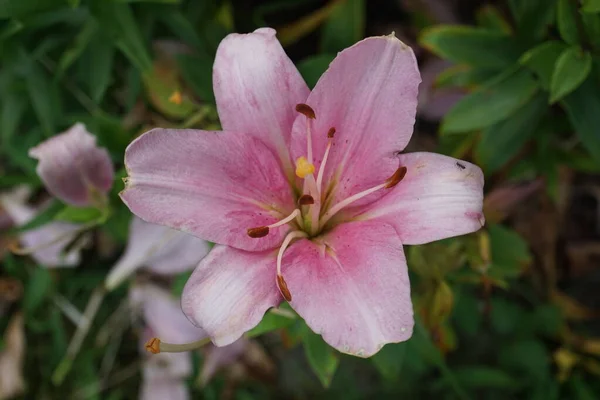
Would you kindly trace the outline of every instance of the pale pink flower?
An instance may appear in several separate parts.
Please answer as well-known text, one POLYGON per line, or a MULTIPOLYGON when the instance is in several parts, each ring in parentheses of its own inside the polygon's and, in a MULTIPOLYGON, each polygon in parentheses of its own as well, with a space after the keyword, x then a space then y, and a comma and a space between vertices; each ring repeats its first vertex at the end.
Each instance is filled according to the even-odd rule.
POLYGON ((402 245, 425 243, 478 230, 484 222, 482 211, 483 174, 476 165, 441 155, 426 153, 400 154, 412 135, 420 77, 413 51, 393 36, 367 38, 339 54, 311 92, 275 37, 275 30, 264 28, 250 34, 226 36, 218 48, 214 68, 214 91, 224 132, 154 129, 135 140, 126 150, 125 161, 130 176, 121 198, 136 215, 150 222, 164 224, 218 244, 194 271, 183 292, 182 307, 187 316, 207 333, 218 347, 230 344, 259 323, 266 310, 279 305, 284 298, 326 342, 342 352, 369 357, 387 343, 407 340, 411 336, 414 322, 406 262, 402 245))
POLYGON ((134 272, 138 269, 143 267, 159 275, 172 275, 193 269, 198 263, 209 251, 209 243, 194 236, 160 225, 148 223, 134 216, 130 224, 129 239, 125 251, 107 276, 105 286, 109 291, 115 288, 134 272))
POLYGON ((29 155, 39 161, 36 171, 50 193, 66 203, 76 206, 96 206, 100 199, 108 193, 113 184, 114 170, 110 157, 106 149, 97 146, 95 136, 88 132, 83 124, 78 123, 65 132, 54 136, 29 150, 29 155))
MULTIPOLYGON (((76 247, 65 253, 66 248, 81 230, 81 225, 61 222, 50 222, 40 227, 25 231, 19 235, 19 239, 24 249, 31 249, 31 257, 42 266, 50 268, 59 267, 73 267, 78 265, 80 260, 80 247, 76 247)), ((26 200, 29 194, 29 189, 21 187, 10 192, 0 195, 0 205, 10 217, 16 226, 24 225, 35 217, 44 208, 36 209, 26 204, 26 200)))
MULTIPOLYGON (((179 303, 165 290, 152 284, 136 284, 130 292, 130 298, 135 309, 141 311, 146 327, 143 343, 157 335, 166 340, 175 343, 181 343, 199 340, 206 337, 205 332, 191 324, 181 310, 179 303)), ((189 399, 189 393, 185 380, 191 376, 192 372, 191 353, 161 353, 151 356, 144 350, 143 380, 140 392, 140 399, 146 400, 159 399, 189 399)), ((206 347, 204 361, 200 374, 201 383, 206 384, 215 373, 221 368, 236 362, 246 349, 248 343, 247 339, 242 338, 231 345, 219 348, 211 346, 206 347)))
POLYGON ((25 386, 23 375, 24 359, 26 347, 26 340, 24 332, 24 321, 22 313, 18 313, 12 317, 4 333, 4 347, 0 354, 0 400, 14 398, 20 395, 24 392, 25 386))

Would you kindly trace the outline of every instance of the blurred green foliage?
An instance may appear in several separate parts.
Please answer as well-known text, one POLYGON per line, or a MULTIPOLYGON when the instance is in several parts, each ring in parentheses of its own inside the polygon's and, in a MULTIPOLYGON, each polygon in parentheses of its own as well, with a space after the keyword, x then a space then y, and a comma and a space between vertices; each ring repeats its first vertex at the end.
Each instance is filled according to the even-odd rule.
MULTIPOLYGON (((82 120, 108 150, 118 168, 122 166, 124 149, 131 140, 151 126, 214 129, 219 127, 212 89, 212 64, 218 43, 226 34, 270 25, 278 28, 279 38, 312 88, 338 52, 377 30, 370 23, 372 14, 385 13, 392 2, 357 0, 230 1, 211 0, 0 0, 0 187, 4 190, 23 183, 40 189, 34 162, 27 154, 30 147, 82 120)), ((333 351, 287 308, 282 316, 271 312, 248 336, 258 337, 278 364, 277 382, 243 381, 229 398, 254 399, 270 397, 293 398, 591 399, 600 397, 600 345, 592 338, 575 332, 567 320, 576 315, 588 315, 579 304, 555 294, 552 281, 541 290, 535 286, 534 256, 526 239, 509 225, 488 216, 487 229, 472 235, 407 249, 417 324, 411 341, 388 345, 372 359, 353 358, 333 351)), ((598 173, 600 163, 600 0, 509 0, 484 3, 469 15, 474 25, 436 24, 427 12, 427 2, 409 0, 398 14, 399 25, 408 26, 422 47, 455 65, 437 76, 436 88, 458 88, 466 94, 445 116, 439 126, 439 150, 457 157, 471 157, 493 181, 544 177, 549 196, 558 201, 559 168, 567 166, 576 172, 598 173)), ((23 398, 136 399, 140 376, 136 331, 122 322, 108 335, 105 328, 118 314, 128 290, 123 287, 107 296, 67 379, 58 386, 50 378, 66 351, 74 326, 58 303, 63 300, 82 311, 93 289, 101 284, 115 257, 101 254, 98 244, 86 251, 83 269, 52 271, 36 266, 31 260, 5 253, 2 275, 18 279, 26 289, 17 307, 25 313, 28 344, 24 373, 29 386, 23 398)), ((108 236, 118 248, 126 243, 130 213, 118 198, 123 172, 117 174, 108 214, 99 215, 97 209, 74 209, 55 202, 19 232, 34 228, 55 219, 98 224, 98 234, 108 236)), ((222 375, 204 388, 190 381, 195 398, 218 399, 225 391, 227 380, 222 375)), ((180 293, 189 273, 176 279, 172 292, 180 293)), ((8 316, 3 316, 1 327, 8 325, 8 316)))

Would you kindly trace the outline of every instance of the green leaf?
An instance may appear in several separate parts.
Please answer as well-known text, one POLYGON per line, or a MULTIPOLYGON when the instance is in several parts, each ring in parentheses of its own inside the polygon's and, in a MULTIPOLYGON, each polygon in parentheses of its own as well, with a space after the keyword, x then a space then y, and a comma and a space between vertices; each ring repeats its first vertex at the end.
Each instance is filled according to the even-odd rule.
POLYGON ((55 216, 59 212, 64 208, 63 204, 57 201, 53 201, 52 203, 41 212, 37 214, 34 218, 25 224, 15 228, 10 231, 13 233, 19 233, 35 229, 53 221, 55 216))
POLYGON ((102 0, 98 0, 92 3, 92 11, 97 18, 103 30, 106 30, 114 39, 117 46, 124 54, 140 71, 144 72, 152 69, 152 61, 138 25, 130 6, 126 3, 119 3, 112 1, 102 0))
POLYGON ((192 45, 198 50, 202 52, 207 52, 206 46, 200 37, 198 33, 188 18, 186 18, 180 10, 173 10, 168 12, 162 12, 160 17, 165 24, 181 39, 188 44, 192 45))
POLYGON ((511 68, 490 81, 464 98, 445 116, 441 129, 441 133, 458 133, 488 127, 507 118, 531 99, 537 90, 537 83, 527 70, 511 68))
POLYGON ((116 50, 112 42, 103 34, 99 34, 94 37, 89 45, 86 73, 87 77, 86 81, 92 98, 97 104, 101 102, 111 82, 111 77, 116 50))
POLYGON ((529 251, 527 242, 516 232, 501 225, 490 225, 488 227, 490 242, 492 266, 490 270, 490 275, 501 277, 509 277, 517 275, 521 272, 523 268, 531 262, 532 257, 529 251))
POLYGON ((325 25, 323 27, 321 39, 321 46, 322 52, 335 54, 352 45, 360 40, 364 37, 366 8, 365 0, 346 0, 341 2, 332 13, 325 25))
POLYGON ((570 93, 582 84, 591 72, 592 64, 592 56, 587 52, 585 52, 577 46, 573 46, 564 51, 558 59, 556 63, 551 83, 551 92, 550 103, 554 103, 570 93))
POLYGON ((152 105, 163 114, 171 118, 180 119, 186 118, 196 110, 195 104, 191 101, 187 95, 181 94, 178 79, 178 72, 175 68, 155 62, 154 68, 143 75, 143 80, 146 92, 152 105), (179 94, 179 99, 173 100, 172 96, 179 94))
POLYGON ((24 65, 27 88, 32 105, 36 113, 42 128, 46 136, 53 136, 56 132, 56 117, 61 114, 59 110, 60 98, 56 86, 50 82, 47 75, 35 61, 28 59, 24 65))
POLYGON ((64 5, 64 0, 0 0, 0 19, 16 18, 25 16, 25 15, 33 13, 38 13, 45 10, 58 7, 64 5))
POLYGON ((65 206, 62 210, 57 213, 54 217, 55 220, 70 222, 75 223, 86 223, 99 220, 103 216, 103 212, 97 208, 93 207, 83 207, 65 206))
POLYGON ((578 374, 575 374, 570 380, 570 388, 573 395, 572 399, 577 400, 593 400, 597 399, 598 395, 590 385, 578 374))
POLYGON ((582 11, 586 13, 596 13, 600 12, 600 0, 583 0, 583 4, 582 11))
POLYGON ((79 33, 75 37, 70 47, 65 50, 59 60, 57 69, 56 70, 56 79, 60 79, 67 70, 84 52, 92 39, 98 32, 98 26, 94 19, 90 19, 83 27, 79 33))
POLYGON ((499 365, 504 369, 520 374, 520 380, 531 378, 539 383, 543 382, 549 379, 550 371, 550 358, 547 350, 543 343, 530 339, 519 341, 512 341, 506 346, 499 348, 497 352, 499 359, 499 365))
POLYGON ((34 269, 33 273, 25 287, 25 291, 23 301, 23 306, 26 312, 29 314, 38 308, 49 294, 52 287, 52 279, 49 270, 44 267, 39 267, 34 269))
POLYGON ((384 378, 389 381, 394 381, 400 378, 401 374, 407 347, 407 342, 402 342, 400 343, 391 343, 386 345, 376 354, 371 358, 372 362, 384 378))
POLYGON ((562 100, 561 104, 565 109, 569 117, 571 124, 575 129, 577 135, 582 143, 593 156, 600 161, 600 132, 598 128, 600 125, 600 95, 597 90, 595 81, 590 76, 579 88, 562 100))
POLYGON ((555 41, 548 41, 528 51, 520 58, 519 62, 534 72, 539 78, 541 86, 547 91, 549 91, 553 72, 554 71, 556 62, 561 54, 568 48, 563 42, 555 41))
POLYGON ((541 92, 536 95, 527 103, 521 107, 510 117, 484 130, 476 149, 477 159, 484 167, 485 173, 491 173, 496 171, 517 154, 536 131, 537 126, 547 108, 546 97, 541 92))
MULTIPOLYGON (((283 315, 275 313, 271 311, 265 314, 261 322, 255 327, 246 333, 246 337, 254 337, 259 336, 272 331, 287 327, 293 324, 296 320, 295 315, 289 310, 290 315, 283 315)), ((284 311, 288 312, 287 310, 284 311)))
POLYGON ((213 57, 197 55, 179 55, 176 59, 184 80, 201 99, 215 105, 215 101, 212 84, 212 66, 214 61, 213 57))
POLYGON ((509 23, 505 19, 499 10, 495 7, 491 5, 483 5, 476 13, 477 24, 484 28, 491 30, 500 32, 506 34, 510 34, 512 30, 509 23))
POLYGON ((420 44, 437 55, 455 62, 485 68, 502 69, 514 63, 519 57, 521 50, 513 38, 501 32, 467 26, 447 25, 440 25, 424 30, 419 39, 420 44))
POLYGON ((518 0, 512 3, 517 8, 512 11, 517 24, 517 37, 525 42, 526 46, 532 46, 548 35, 549 27, 554 24, 556 7, 556 0, 518 0))
POLYGON ((474 366, 455 368, 454 373, 456 378, 464 387, 472 389, 481 389, 486 388, 514 390, 520 386, 519 381, 504 371, 500 369, 480 365, 478 366, 474 366))
POLYGON ((600 14, 596 13, 595 14, 581 13, 580 15, 584 30, 587 34, 588 39, 594 48, 600 48, 600 14))
POLYGON ((310 366, 325 388, 329 387, 339 364, 339 358, 337 352, 322 340, 321 336, 314 333, 307 327, 303 330, 303 343, 306 356, 310 366))
POLYGON ((114 0, 115 2, 130 3, 153 3, 172 4, 178 4, 182 1, 180 0, 114 0))
POLYGON ((321 54, 317 55, 311 56, 301 61, 297 66, 298 69, 309 87, 312 88, 314 87, 322 74, 328 69, 329 65, 335 57, 335 55, 329 54, 321 54))
POLYGON ((455 87, 474 88, 485 83, 494 77, 496 73, 487 69, 473 68, 463 64, 464 65, 456 65, 448 68, 441 72, 435 79, 434 86, 437 89, 441 89, 447 87, 455 87))
POLYGON ((579 37, 576 18, 578 12, 574 3, 572 0, 558 0, 557 9, 557 22, 559 33, 564 41, 571 45, 575 45, 579 43, 579 37))

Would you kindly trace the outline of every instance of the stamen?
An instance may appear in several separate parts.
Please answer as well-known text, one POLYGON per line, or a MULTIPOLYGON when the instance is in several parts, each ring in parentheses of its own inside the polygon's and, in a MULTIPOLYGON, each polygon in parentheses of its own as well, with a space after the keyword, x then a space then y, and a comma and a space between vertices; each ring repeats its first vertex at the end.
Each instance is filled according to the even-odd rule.
POLYGON ((185 352, 195 350, 202 347, 210 342, 210 338, 204 338, 194 342, 183 344, 172 344, 163 342, 157 338, 151 338, 145 345, 145 349, 149 352, 153 354, 164 353, 174 353, 185 352))
POLYGON ((387 180, 387 184, 386 188, 391 188, 398 184, 405 176, 407 172, 407 168, 404 166, 398 168, 394 174, 387 180))
POLYGON ((314 165, 308 161, 306 157, 302 156, 303 157, 299 157, 296 161, 296 174, 298 177, 303 179, 310 175, 314 173, 315 169, 314 165))
POLYGON ((356 201, 372 193, 385 188, 392 188, 398 184, 403 179, 407 172, 407 168, 403 166, 398 168, 395 173, 382 184, 376 186, 351 196, 338 203, 326 212, 319 221, 319 226, 322 227, 338 212, 356 201))
POLYGON ((298 203, 299 206, 310 205, 314 204, 315 200, 314 199, 311 195, 307 194, 304 194, 299 198, 298 203))
POLYGON ((314 111, 309 105, 302 103, 296 105, 295 110, 310 119, 316 119, 316 116, 314 111))
POLYGON ((302 231, 291 231, 285 238, 279 250, 277 258, 277 274, 276 279, 277 285, 282 295, 287 301, 291 301, 292 297, 290 292, 284 279, 281 272, 281 268, 282 258, 285 251, 290 244, 293 239, 304 237, 308 237, 308 234, 302 231))
POLYGON ((270 230, 270 229, 278 227, 286 224, 290 222, 299 215, 300 215, 301 211, 299 209, 295 209, 292 213, 285 218, 277 222, 267 226, 256 227, 254 228, 249 228, 247 231, 248 236, 255 238, 260 238, 268 235, 270 230))
POLYGON ((328 144, 325 151, 322 162, 321 162, 317 177, 317 181, 316 183, 319 193, 321 193, 322 187, 322 183, 325 167, 328 157, 333 141, 334 136, 336 132, 335 127, 331 127, 328 132, 327 136, 329 140, 328 139, 328 144))

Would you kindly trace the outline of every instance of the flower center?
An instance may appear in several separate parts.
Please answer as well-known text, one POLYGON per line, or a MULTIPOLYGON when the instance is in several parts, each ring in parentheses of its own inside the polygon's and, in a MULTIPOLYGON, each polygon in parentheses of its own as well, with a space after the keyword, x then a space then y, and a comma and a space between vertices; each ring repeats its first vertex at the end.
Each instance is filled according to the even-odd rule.
POLYGON ((377 191, 384 189, 390 189, 397 185, 406 175, 407 168, 403 166, 399 167, 393 175, 380 184, 350 196, 329 207, 329 202, 325 202, 326 198, 323 185, 324 172, 336 132, 335 127, 331 127, 327 133, 328 143, 316 177, 314 175, 316 169, 313 163, 312 142, 312 134, 313 122, 316 118, 315 112, 308 104, 298 104, 295 109, 307 118, 306 133, 307 150, 305 156, 298 157, 295 163, 296 167, 295 173, 297 177, 303 180, 302 194, 297 201, 298 207, 290 215, 271 225, 251 228, 246 231, 251 238, 261 238, 267 236, 271 229, 286 226, 291 229, 283 241, 278 253, 276 282, 284 298, 290 302, 292 297, 281 272, 281 264, 284 252, 295 239, 304 238, 311 238, 320 234, 332 218, 343 209, 355 202, 377 191))

